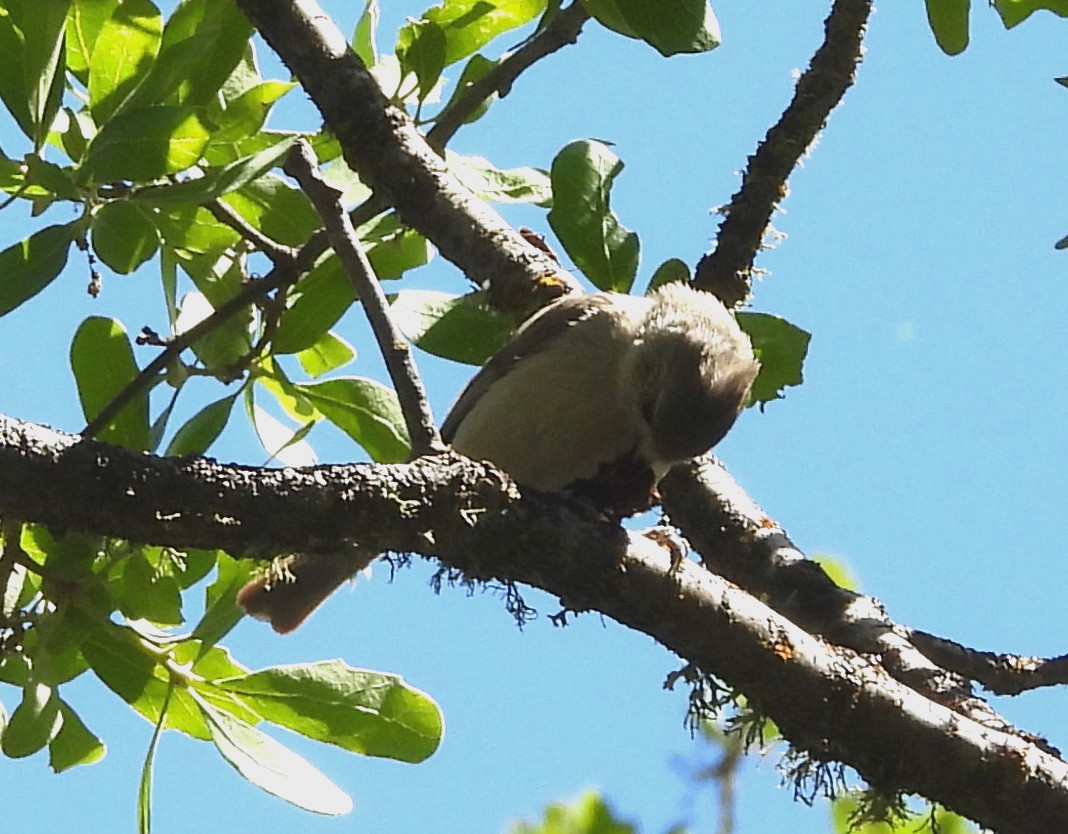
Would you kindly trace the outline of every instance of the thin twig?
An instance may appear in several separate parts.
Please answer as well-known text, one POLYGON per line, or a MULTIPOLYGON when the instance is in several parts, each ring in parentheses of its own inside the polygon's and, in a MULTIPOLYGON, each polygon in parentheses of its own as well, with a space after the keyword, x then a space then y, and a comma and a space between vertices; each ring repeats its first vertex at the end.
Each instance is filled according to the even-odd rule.
POLYGON ((1068 684, 1068 654, 1050 658, 1042 658, 977 650, 947 639, 914 629, 910 634, 910 640, 926 655, 941 666, 978 682, 988 690, 998 695, 1016 695, 1029 690, 1043 687, 1068 684))
POLYGON ((262 253, 275 265, 282 263, 291 263, 297 256, 299 250, 278 243, 248 222, 237 212, 223 201, 216 199, 204 204, 204 208, 210 212, 217 220, 233 229, 262 253))
POLYGON ((481 78, 473 82, 437 117, 435 125, 425 136, 428 144, 440 152, 459 129, 479 106, 494 96, 505 97, 510 91, 516 79, 536 62, 567 45, 575 43, 584 24, 589 18, 589 14, 579 0, 575 0, 571 5, 556 14, 546 27, 531 37, 513 52, 505 54, 494 68, 481 78))
POLYGON ((148 388, 159 374, 163 373, 169 363, 199 340, 219 327, 237 312, 254 303, 265 294, 291 285, 302 273, 294 264, 277 266, 263 278, 249 281, 238 294, 222 305, 210 316, 189 329, 175 336, 164 350, 158 355, 90 421, 80 433, 82 437, 95 437, 101 430, 112 422, 125 407, 148 388))
POLYGON ((407 343, 397 331, 389 317, 387 300, 341 201, 341 192, 329 185, 318 172, 311 147, 302 141, 289 153, 284 170, 298 182, 322 219, 332 247, 346 271, 368 318, 396 390, 411 440, 413 456, 424 455, 444 448, 436 428, 426 394, 407 343))
POLYGON ((773 213, 787 193, 787 179, 825 125, 828 117, 854 82, 856 69, 861 59, 861 43, 874 0, 836 0, 825 24, 825 39, 797 83, 792 101, 750 158, 740 188, 722 211, 724 218, 720 226, 715 250, 702 257, 696 269, 695 284, 712 292, 731 308, 740 304, 749 296, 753 263, 773 213))

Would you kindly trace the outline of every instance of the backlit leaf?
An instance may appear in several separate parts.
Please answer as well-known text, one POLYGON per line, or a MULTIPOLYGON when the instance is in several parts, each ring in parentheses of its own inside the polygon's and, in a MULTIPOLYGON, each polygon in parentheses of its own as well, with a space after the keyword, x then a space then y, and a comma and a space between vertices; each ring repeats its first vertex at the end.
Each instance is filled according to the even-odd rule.
POLYGON ((221 755, 246 779, 266 791, 306 810, 328 815, 339 815, 352 811, 352 801, 348 796, 303 758, 249 724, 199 698, 198 702, 211 733, 211 737, 221 755))
POLYGON ((49 226, 0 252, 0 316, 5 315, 47 287, 60 273, 66 264, 70 247, 78 228, 73 224, 49 226))
POLYGON ((366 755, 386 757, 411 762, 423 761, 437 749, 443 732, 443 720, 437 705, 424 693, 408 685, 398 676, 350 667, 341 659, 269 668, 238 677, 215 682, 219 687, 239 695, 244 702, 267 720, 306 736, 366 755))
MULTIPOLYGON (((93 420, 137 375, 139 371, 125 328, 119 321, 105 317, 91 316, 84 320, 76 332, 70 349, 70 359, 83 412, 87 421, 93 420)), ((147 391, 143 391, 122 408, 120 412, 95 436, 99 439, 135 450, 147 449, 149 428, 147 391)))
POLYGON ((783 388, 799 385, 803 382, 802 369, 811 335, 782 318, 764 313, 741 312, 736 315, 739 324, 750 336, 754 350, 761 364, 760 372, 753 386, 751 398, 753 402, 761 404, 783 397, 783 388))
POLYGON ((548 215, 549 222, 570 257, 587 278, 600 289, 627 292, 633 284, 639 261, 639 237, 621 224, 609 204, 610 191, 615 178, 623 168, 623 163, 604 143, 588 140, 572 142, 559 152, 552 163, 551 176, 553 195, 553 206, 548 215))
POLYGON ((90 143, 82 169, 83 173, 98 182, 119 181, 147 182, 191 167, 200 159, 211 135, 193 110, 184 107, 161 105, 141 108, 122 113, 106 123, 90 143))
POLYGON ((307 398, 315 408, 363 447, 376 462, 400 462, 407 458, 410 448, 410 442, 396 394, 393 390, 371 379, 343 377, 315 383, 295 384, 294 389, 307 398))

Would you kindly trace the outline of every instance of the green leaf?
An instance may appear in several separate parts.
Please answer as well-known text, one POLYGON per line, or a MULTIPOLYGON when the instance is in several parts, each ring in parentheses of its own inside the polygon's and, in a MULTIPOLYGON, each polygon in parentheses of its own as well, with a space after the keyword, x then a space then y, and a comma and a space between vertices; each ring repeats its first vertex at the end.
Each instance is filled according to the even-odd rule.
POLYGON ((551 804, 545 809, 542 821, 534 826, 523 822, 513 825, 510 834, 637 834, 638 829, 635 825, 622 821, 600 795, 593 791, 588 791, 570 804, 558 803, 551 804))
POLYGON ((47 566, 48 580, 63 583, 86 583, 92 573, 96 557, 100 554, 104 539, 91 534, 68 531, 53 536, 47 527, 35 524, 24 524, 20 540, 21 548, 34 560, 47 566))
POLYGON ((211 135, 193 110, 185 107, 160 105, 124 112, 108 122, 91 141, 82 168, 83 174, 98 182, 127 180, 135 182, 146 182, 190 168, 200 159, 211 135))
POLYGON ((23 16, 21 29, 25 40, 22 70, 34 133, 34 149, 39 150, 43 145, 61 104, 64 85, 64 52, 63 43, 66 19, 69 3, 65 0, 50 0, 42 4, 29 5, 30 13, 23 16))
POLYGON ((220 143, 229 143, 258 134, 265 122, 273 106, 279 99, 296 86, 296 82, 286 82, 271 80, 256 84, 225 104, 224 108, 211 110, 211 116, 216 125, 211 141, 213 146, 220 143))
POLYGON ((948 55, 957 55, 965 50, 969 42, 969 14, 971 0, 925 0, 927 14, 930 27, 940 48, 948 55))
POLYGON ((321 220, 301 190, 293 188, 276 175, 267 174, 244 184, 240 189, 227 193, 223 199, 247 221, 270 238, 285 245, 296 246, 303 245, 311 234, 321 227, 321 220))
POLYGON ((63 88, 63 37, 68 4, 62 0, 54 0, 44 6, 25 0, 8 0, 0 6, 0 97, 23 132, 33 140, 35 151, 41 148, 60 105, 63 88))
POLYGON ((123 200, 106 202, 93 216, 92 229, 93 249, 103 263, 119 274, 128 274, 155 255, 160 243, 159 234, 155 225, 143 209, 131 202, 123 200))
POLYGON ((230 417, 234 403, 239 392, 207 405, 180 427, 166 449, 166 456, 179 456, 204 454, 221 433, 230 417))
POLYGON ((39 619, 35 627, 39 638, 33 649, 33 674, 36 681, 58 688, 62 684, 75 679, 89 668, 81 655, 80 648, 82 634, 76 622, 72 622, 62 610, 55 615, 39 619))
POLYGON ((378 241, 366 244, 366 254, 376 277, 381 281, 398 279, 407 271, 424 265, 429 262, 433 254, 433 248, 419 232, 409 228, 402 228, 378 241))
POLYGON ((444 65, 450 65, 476 52, 499 35, 530 22, 544 11, 547 5, 546 0, 446 0, 442 3, 427 10, 423 19, 434 23, 443 32, 445 40, 444 65))
POLYGON ((690 282, 690 271, 688 265, 683 261, 677 258, 672 258, 667 260, 658 267, 651 278, 647 292, 650 292, 668 283, 677 282, 690 282))
POLYGON ((639 259, 639 237, 621 224, 609 205, 610 192, 613 182, 623 167, 622 161, 603 143, 590 140, 572 142, 559 152, 552 163, 551 176, 553 195, 553 207, 548 215, 549 222, 570 257, 587 278, 601 290, 629 291, 635 278, 639 259))
POLYGON ((23 605, 26 597, 28 572, 24 565, 17 563, 11 563, 9 572, 3 585, 0 589, 0 618, 8 619, 23 605))
POLYGON ((5 755, 11 758, 20 758, 28 756, 38 751, 56 737, 62 726, 63 718, 60 713, 60 700, 51 686, 31 681, 23 690, 23 699, 11 716, 0 739, 0 748, 5 755))
POLYGON ((72 224, 48 226, 0 253, 0 317, 7 314, 40 292, 56 278, 66 265, 70 246, 78 233, 78 225, 72 224))
POLYGON ((210 733, 196 704, 185 689, 177 689, 172 695, 169 675, 131 629, 108 622, 86 621, 85 626, 86 639, 81 649, 93 672, 103 683, 153 725, 165 715, 166 727, 178 730, 194 738, 208 740, 210 733))
POLYGON ((321 415, 301 392, 297 390, 277 362, 267 359, 263 365, 264 373, 257 377, 257 383, 264 389, 271 394, 287 416, 300 423, 304 423, 321 419, 321 415))
POLYGON ((993 5, 1000 16, 1005 27, 1012 28, 1025 20, 1034 12, 1040 10, 1048 10, 1061 17, 1068 17, 1068 0, 993 0, 993 5))
POLYGON ((23 65, 25 58, 25 38, 20 25, 22 18, 26 16, 26 7, 31 4, 26 0, 12 1, 0 5, 0 98, 25 135, 33 140, 35 134, 34 125, 23 70, 23 65))
POLYGON ((166 625, 180 625, 183 621, 179 584, 173 576, 159 569, 158 548, 155 561, 149 558, 150 549, 146 549, 133 553, 124 560, 122 574, 122 587, 119 599, 120 610, 131 620, 142 619, 155 624, 166 625))
POLYGON ((28 686, 32 673, 29 659, 22 653, 7 652, 0 660, 0 682, 19 687, 28 686))
MULTIPOLYGON (((199 639, 186 639, 173 646, 173 657, 175 662, 184 666, 190 664, 192 673, 205 679, 206 683, 191 681, 194 686, 204 686, 204 692, 213 692, 215 697, 225 699, 231 703, 235 703, 235 699, 215 687, 213 681, 247 674, 250 670, 246 666, 235 660, 227 648, 209 644, 199 639)), ((251 722, 260 720, 253 710, 242 710, 242 717, 251 722)))
POLYGON ((219 551, 188 548, 182 551, 177 551, 167 548, 158 548, 161 552, 161 562, 165 556, 167 561, 162 563, 169 565, 169 570, 183 590, 188 588, 200 581, 215 567, 219 551))
POLYGON ((635 30, 627 21, 623 15, 616 0, 582 0, 583 5, 593 18, 610 30, 630 38, 640 39, 640 35, 635 30))
POLYGON ((482 199, 498 203, 532 203, 546 207, 552 203, 552 185, 546 172, 538 168, 526 167, 503 170, 497 168, 485 158, 476 156, 464 156, 447 151, 447 166, 467 188, 482 199))
MULTIPOLYGON (((233 377, 232 366, 252 348, 248 329, 253 316, 250 308, 232 315, 221 324, 195 341, 192 346, 193 352, 209 370, 222 372, 226 380, 233 377)), ((217 308, 202 292, 189 292, 182 298, 179 315, 175 323, 176 333, 184 333, 213 315, 217 308)))
POLYGON ((316 378, 347 364, 355 358, 355 351, 346 341, 332 332, 323 333, 313 345, 297 353, 297 358, 305 372, 312 378, 316 378))
POLYGON ((29 154, 24 158, 25 170, 25 183, 27 189, 22 196, 36 197, 43 193, 54 199, 63 199, 81 202, 83 196, 75 180, 74 168, 62 167, 43 159, 36 154, 29 154), (40 189, 34 189, 35 184, 40 189))
POLYGON ((93 50, 97 39, 106 22, 110 20, 118 6, 119 0, 73 0, 67 19, 66 37, 65 39, 67 68, 86 86, 88 82, 88 74, 93 50))
POLYGON ((783 397, 783 388, 800 385, 803 381, 802 370, 811 335, 780 317, 762 313, 741 312, 736 315, 739 324, 750 336, 754 350, 761 364, 761 369, 753 386, 751 401, 762 404, 783 397))
POLYGON ((102 759, 106 754, 106 745, 88 729, 76 712, 65 702, 60 699, 59 706, 62 723, 59 731, 49 744, 49 760, 51 769, 57 774, 78 765, 92 764, 102 759))
POLYGON ((721 38, 718 22, 707 0, 661 0, 655 4, 643 0, 582 0, 588 11, 603 25, 623 35, 644 40, 666 57, 682 53, 698 53, 712 50, 720 44, 721 38))
POLYGON ((337 257, 332 253, 319 261, 309 274, 298 283, 296 288, 297 294, 282 315, 273 339, 273 346, 276 354, 292 354, 311 348, 330 330, 355 300, 354 290, 337 257))
POLYGON ((170 362, 165 377, 173 387, 173 392, 164 408, 155 418, 150 425, 147 451, 155 454, 158 450, 166 431, 187 373, 186 366, 180 362, 170 362))
POLYGON ((210 646, 220 639, 234 627, 244 616, 244 611, 236 602, 237 591, 255 574, 258 566, 248 561, 239 561, 220 551, 217 555, 217 579, 207 587, 205 594, 205 612, 193 630, 192 636, 210 646))
POLYGON ((212 0, 182 0, 164 27, 158 53, 149 73, 123 107, 130 108, 162 103, 194 105, 208 105, 217 97, 221 88, 245 54, 252 29, 248 21, 235 3, 212 0))
POLYGON ((327 815, 339 815, 352 811, 352 801, 348 796, 303 758, 250 725, 198 697, 198 702, 211 733, 212 739, 221 755, 245 778, 262 789, 303 809, 327 815))
POLYGON ((373 380, 353 377, 344 377, 316 383, 297 384, 292 387, 306 397, 316 409, 364 448, 374 461, 381 462, 400 462, 407 459, 410 449, 410 443, 397 396, 393 390, 373 380))
MULTIPOLYGON (((158 209, 155 216, 156 222, 166 246, 177 252, 177 260, 184 263, 194 256, 205 255, 219 256, 241 239, 238 233, 214 218, 207 210, 200 206, 176 205, 158 209)), ((175 251, 169 254, 164 250, 164 257, 175 258, 175 251)))
POLYGON ((160 45, 162 30, 162 18, 158 8, 149 0, 120 0, 110 17, 102 22, 88 60, 89 71, 88 80, 89 106, 96 123, 105 126, 120 109, 127 98, 151 70, 160 45))
POLYGON ((365 755, 391 758, 414 763, 426 759, 438 749, 443 731, 443 721, 439 708, 428 695, 409 686, 399 676, 353 668, 338 659, 313 663, 273 667, 242 676, 214 682, 221 688, 240 696, 241 700, 267 720, 305 736, 365 755))
MULTIPOLYGON (((84 415, 87 421, 91 421, 140 373, 125 329, 119 321, 110 318, 92 316, 85 319, 77 330, 71 345, 70 358, 84 415)), ((98 439, 137 450, 147 450, 149 426, 148 394, 144 391, 123 407, 117 416, 96 435, 98 439)))
POLYGON ((378 61, 378 53, 376 43, 376 37, 380 16, 380 10, 378 0, 366 0, 364 9, 357 23, 352 40, 352 47, 366 67, 373 67, 378 61))
POLYGON ((173 691, 173 685, 168 687, 164 702, 154 728, 142 767, 138 790, 137 805, 137 824, 139 834, 151 834, 151 802, 154 765, 158 748, 170 702, 170 697, 173 691))
POLYGON ((444 31, 434 23, 424 20, 415 20, 406 24, 400 29, 396 46, 396 56, 399 61, 403 75, 411 74, 416 78, 418 89, 418 100, 425 100, 434 89, 440 77, 445 64, 446 41, 444 31))
POLYGON ((259 153, 236 161, 221 168, 207 169, 201 177, 179 183, 152 187, 140 190, 136 198, 138 202, 156 206, 180 203, 200 205, 235 190, 242 188, 284 162, 284 158, 296 143, 296 138, 288 138, 259 153))
MULTIPOLYGON (((23 162, 6 157, 0 151, 0 190, 12 194, 22 194, 30 198, 42 196, 49 192, 37 188, 36 193, 26 194, 26 172, 23 162)), ((2 25, 2 17, 0 17, 0 25, 2 25)))
MULTIPOLYGON (((443 114, 460 99, 464 96, 470 86, 482 78, 498 65, 500 61, 494 61, 486 58, 480 54, 474 54, 465 65, 449 99, 442 113, 443 114)), ((465 124, 473 123, 485 114, 493 102, 497 100, 499 94, 495 93, 484 100, 463 120, 465 124)))
POLYGON ((505 343, 512 333, 513 323, 510 318, 469 296, 457 296, 433 291, 413 290, 402 290, 395 297, 390 309, 391 318, 399 330, 411 341, 431 354, 467 364, 481 365, 505 343))
MULTIPOLYGON (((74 110, 68 107, 64 107, 59 112, 52 126, 53 133, 49 137, 50 142, 59 144, 72 160, 81 160, 84 156, 90 139, 97 131, 96 126, 88 112, 84 110, 74 110)), ((75 179, 71 176, 72 187, 75 183, 75 179)))
POLYGON ((317 420, 307 420, 295 428, 276 418, 259 405, 251 402, 251 389, 247 389, 246 396, 247 411, 254 429, 264 449, 270 456, 269 461, 277 460, 282 466, 293 467, 314 466, 319 462, 312 446, 305 439, 317 420))

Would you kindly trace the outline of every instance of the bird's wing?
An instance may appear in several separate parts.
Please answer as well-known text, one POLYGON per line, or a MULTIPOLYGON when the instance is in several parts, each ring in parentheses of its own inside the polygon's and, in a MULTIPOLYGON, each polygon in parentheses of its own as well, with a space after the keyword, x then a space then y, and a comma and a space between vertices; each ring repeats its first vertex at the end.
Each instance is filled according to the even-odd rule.
POLYGON ((602 293, 598 294, 567 296, 553 303, 533 316, 518 329, 509 342, 491 357, 464 389, 450 411, 441 428, 442 437, 447 442, 452 442, 460 425, 490 386, 507 374, 519 363, 542 350, 569 327, 611 306, 612 298, 602 293))

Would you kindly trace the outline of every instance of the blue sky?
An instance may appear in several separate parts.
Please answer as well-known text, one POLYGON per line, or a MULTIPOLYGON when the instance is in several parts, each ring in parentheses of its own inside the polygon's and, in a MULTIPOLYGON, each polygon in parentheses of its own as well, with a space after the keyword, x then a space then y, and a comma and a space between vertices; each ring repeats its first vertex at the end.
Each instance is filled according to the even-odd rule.
MULTIPOLYGON (((972 45, 952 60, 936 49, 919 2, 879 4, 859 78, 791 184, 792 193, 773 223, 787 238, 763 256, 752 308, 781 315, 813 333, 805 385, 760 413, 748 412, 718 450, 736 477, 806 552, 841 558, 897 620, 980 648, 1043 655, 1064 652, 1062 590, 1068 578, 1057 532, 1068 501, 1065 473, 1068 360, 1066 258, 1052 247, 1068 230, 1067 91, 1052 81, 1067 72, 1068 23, 1043 14, 1006 33, 986 4, 974 3, 972 45)), ((283 640, 258 623, 242 622, 228 643, 251 667, 339 656, 358 666, 398 672, 440 701, 447 734, 439 754, 418 767, 349 756, 292 738, 291 742, 357 800, 354 814, 336 820, 309 816, 246 785, 207 747, 171 733, 162 739, 155 795, 155 831, 349 832, 502 831, 508 819, 535 817, 544 804, 596 787, 649 834, 689 818, 698 830, 711 830, 715 804, 708 789, 695 795, 680 764, 702 756, 683 726, 685 695, 660 686, 679 661, 649 639, 589 614, 560 630, 547 621, 556 600, 530 592, 543 616, 519 632, 495 596, 427 588, 432 565, 418 564, 389 583, 387 571, 340 593, 299 632, 283 640)), ((627 166, 617 181, 612 204, 624 222, 642 235, 644 278, 667 256, 694 263, 715 235, 713 207, 730 199, 746 157, 788 101, 794 78, 820 40, 826 3, 724 0, 715 4, 725 43, 709 55, 663 60, 650 49, 588 27, 577 46, 543 62, 482 120, 456 138, 455 150, 485 155, 501 166, 547 164, 572 138, 612 140, 627 166)), ((120 317, 131 332, 166 322, 151 271, 107 278, 101 299, 85 297, 85 268, 73 258, 66 274, 42 295, 0 323, 0 412, 76 431, 82 426, 65 354, 76 323, 90 313, 120 317)), ((71 685, 66 695, 110 748, 104 762, 56 777, 43 757, 0 762, 0 794, 10 830, 109 832, 133 829, 136 779, 151 729, 92 680, 71 685)), ((794 803, 775 770, 777 750, 748 762, 738 793, 738 832, 827 832, 827 810, 794 803)), ((1060 693, 1036 693, 996 703, 1010 718, 1066 748, 1060 693)), ((440 417, 471 371, 420 356, 440 417)), ((237 427, 212 452, 220 458, 258 463, 263 457, 246 427, 237 427)), ((464 279, 440 258, 411 284, 463 292, 464 279)), ((359 454, 344 437, 324 431, 311 437, 323 461, 349 461, 359 454)), ((357 317, 348 316, 341 332, 364 350, 354 373, 379 373, 357 317)), ((297 91, 273 125, 315 127, 317 120, 297 91)), ((380 46, 387 51, 398 21, 421 6, 386 3, 380 46)), ((2 247, 26 235, 30 222, 13 206, 0 229, 2 247)), ((509 219, 549 234, 540 211, 505 211, 509 219)), ((359 3, 327 5, 344 31, 351 31, 359 3)), ((19 135, 3 121, 0 142, 10 157, 23 152, 19 135)))

